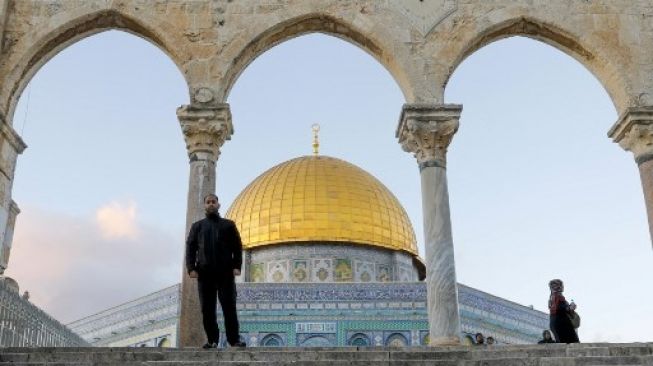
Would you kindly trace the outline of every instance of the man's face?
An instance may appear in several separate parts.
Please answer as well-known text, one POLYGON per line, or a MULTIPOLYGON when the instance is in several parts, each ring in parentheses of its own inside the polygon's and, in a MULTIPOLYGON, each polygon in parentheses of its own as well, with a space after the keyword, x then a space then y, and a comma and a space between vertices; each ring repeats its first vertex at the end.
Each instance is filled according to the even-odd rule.
POLYGON ((220 204, 217 198, 213 196, 210 196, 205 199, 205 212, 209 214, 212 214, 217 213, 218 209, 220 208, 220 204))

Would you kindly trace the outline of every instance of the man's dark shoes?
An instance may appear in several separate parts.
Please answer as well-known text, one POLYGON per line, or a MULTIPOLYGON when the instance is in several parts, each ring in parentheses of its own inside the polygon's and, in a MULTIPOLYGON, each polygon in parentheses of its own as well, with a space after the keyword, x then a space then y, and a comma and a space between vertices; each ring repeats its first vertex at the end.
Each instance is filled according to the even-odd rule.
POLYGON ((218 347, 217 343, 213 342, 214 343, 207 343, 202 346, 203 349, 209 349, 218 348, 218 347))
POLYGON ((246 343, 239 341, 240 342, 236 342, 232 344, 231 343, 231 347, 238 348, 244 348, 246 347, 246 343))

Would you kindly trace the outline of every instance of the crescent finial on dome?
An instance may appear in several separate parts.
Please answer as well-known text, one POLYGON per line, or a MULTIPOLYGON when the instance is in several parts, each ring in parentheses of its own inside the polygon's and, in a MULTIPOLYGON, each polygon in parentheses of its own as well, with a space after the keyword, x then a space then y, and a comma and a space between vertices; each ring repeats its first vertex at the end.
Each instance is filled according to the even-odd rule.
POLYGON ((310 127, 312 127, 313 135, 313 143, 312 145, 313 149, 313 153, 316 157, 318 155, 319 151, 318 152, 319 146, 318 133, 320 129, 320 125, 316 123, 315 123, 310 127))

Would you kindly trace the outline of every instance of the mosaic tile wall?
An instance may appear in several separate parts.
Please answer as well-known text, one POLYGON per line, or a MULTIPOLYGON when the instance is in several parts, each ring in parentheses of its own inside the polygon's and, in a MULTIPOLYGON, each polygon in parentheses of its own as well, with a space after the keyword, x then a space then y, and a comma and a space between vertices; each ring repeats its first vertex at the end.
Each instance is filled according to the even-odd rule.
POLYGON ((414 268, 412 256, 407 253, 357 245, 318 243, 307 243, 307 245, 278 245, 250 250, 245 256, 247 276, 244 280, 250 282, 285 283, 289 282, 298 283, 368 282, 414 282, 418 280, 417 270, 414 268))
MULTIPOLYGON (((251 346, 311 346, 378 345, 422 345, 428 343, 428 323, 426 309, 426 287, 424 282, 396 283, 333 283, 327 284, 289 283, 283 284, 261 283, 238 283, 238 310, 241 326, 241 337, 251 346)), ((170 334, 170 325, 178 318, 179 297, 179 284, 169 288, 72 323, 70 327, 92 344, 106 346, 156 344, 156 340, 170 334)), ((479 332, 493 336, 500 344, 536 343, 542 332, 548 325, 548 315, 544 313, 460 284, 459 293, 463 341, 469 341, 465 336, 479 332)))

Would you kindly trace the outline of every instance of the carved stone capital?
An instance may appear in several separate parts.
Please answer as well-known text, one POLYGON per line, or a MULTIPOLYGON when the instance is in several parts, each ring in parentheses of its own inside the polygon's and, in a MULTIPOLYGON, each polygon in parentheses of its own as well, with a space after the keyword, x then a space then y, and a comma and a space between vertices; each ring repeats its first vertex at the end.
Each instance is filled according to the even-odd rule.
POLYGON ((27 146, 20 136, 18 134, 6 121, 3 115, 0 113, 0 133, 3 139, 5 139, 12 146, 16 153, 16 155, 21 154, 25 150, 27 146))
POLYGON ((428 166, 435 166, 446 167, 446 150, 459 126, 459 120, 462 110, 462 105, 446 104, 405 104, 402 109, 396 136, 404 151, 414 153, 420 168, 428 166))
POLYGON ((215 162, 218 158, 220 153, 220 149, 226 140, 230 140, 233 130, 230 109, 228 103, 222 103, 209 106, 183 105, 177 109, 177 114, 185 140, 189 156, 191 160, 203 159, 209 159, 215 162))
POLYGON ((10 220, 15 219, 15 218, 21 211, 15 201, 11 200, 11 202, 9 208, 9 214, 10 220))
POLYGON ((630 108, 620 116, 619 120, 614 124, 608 133, 609 136, 624 149, 633 152, 637 165, 653 159, 653 106, 645 106, 643 107, 634 107, 630 108))

